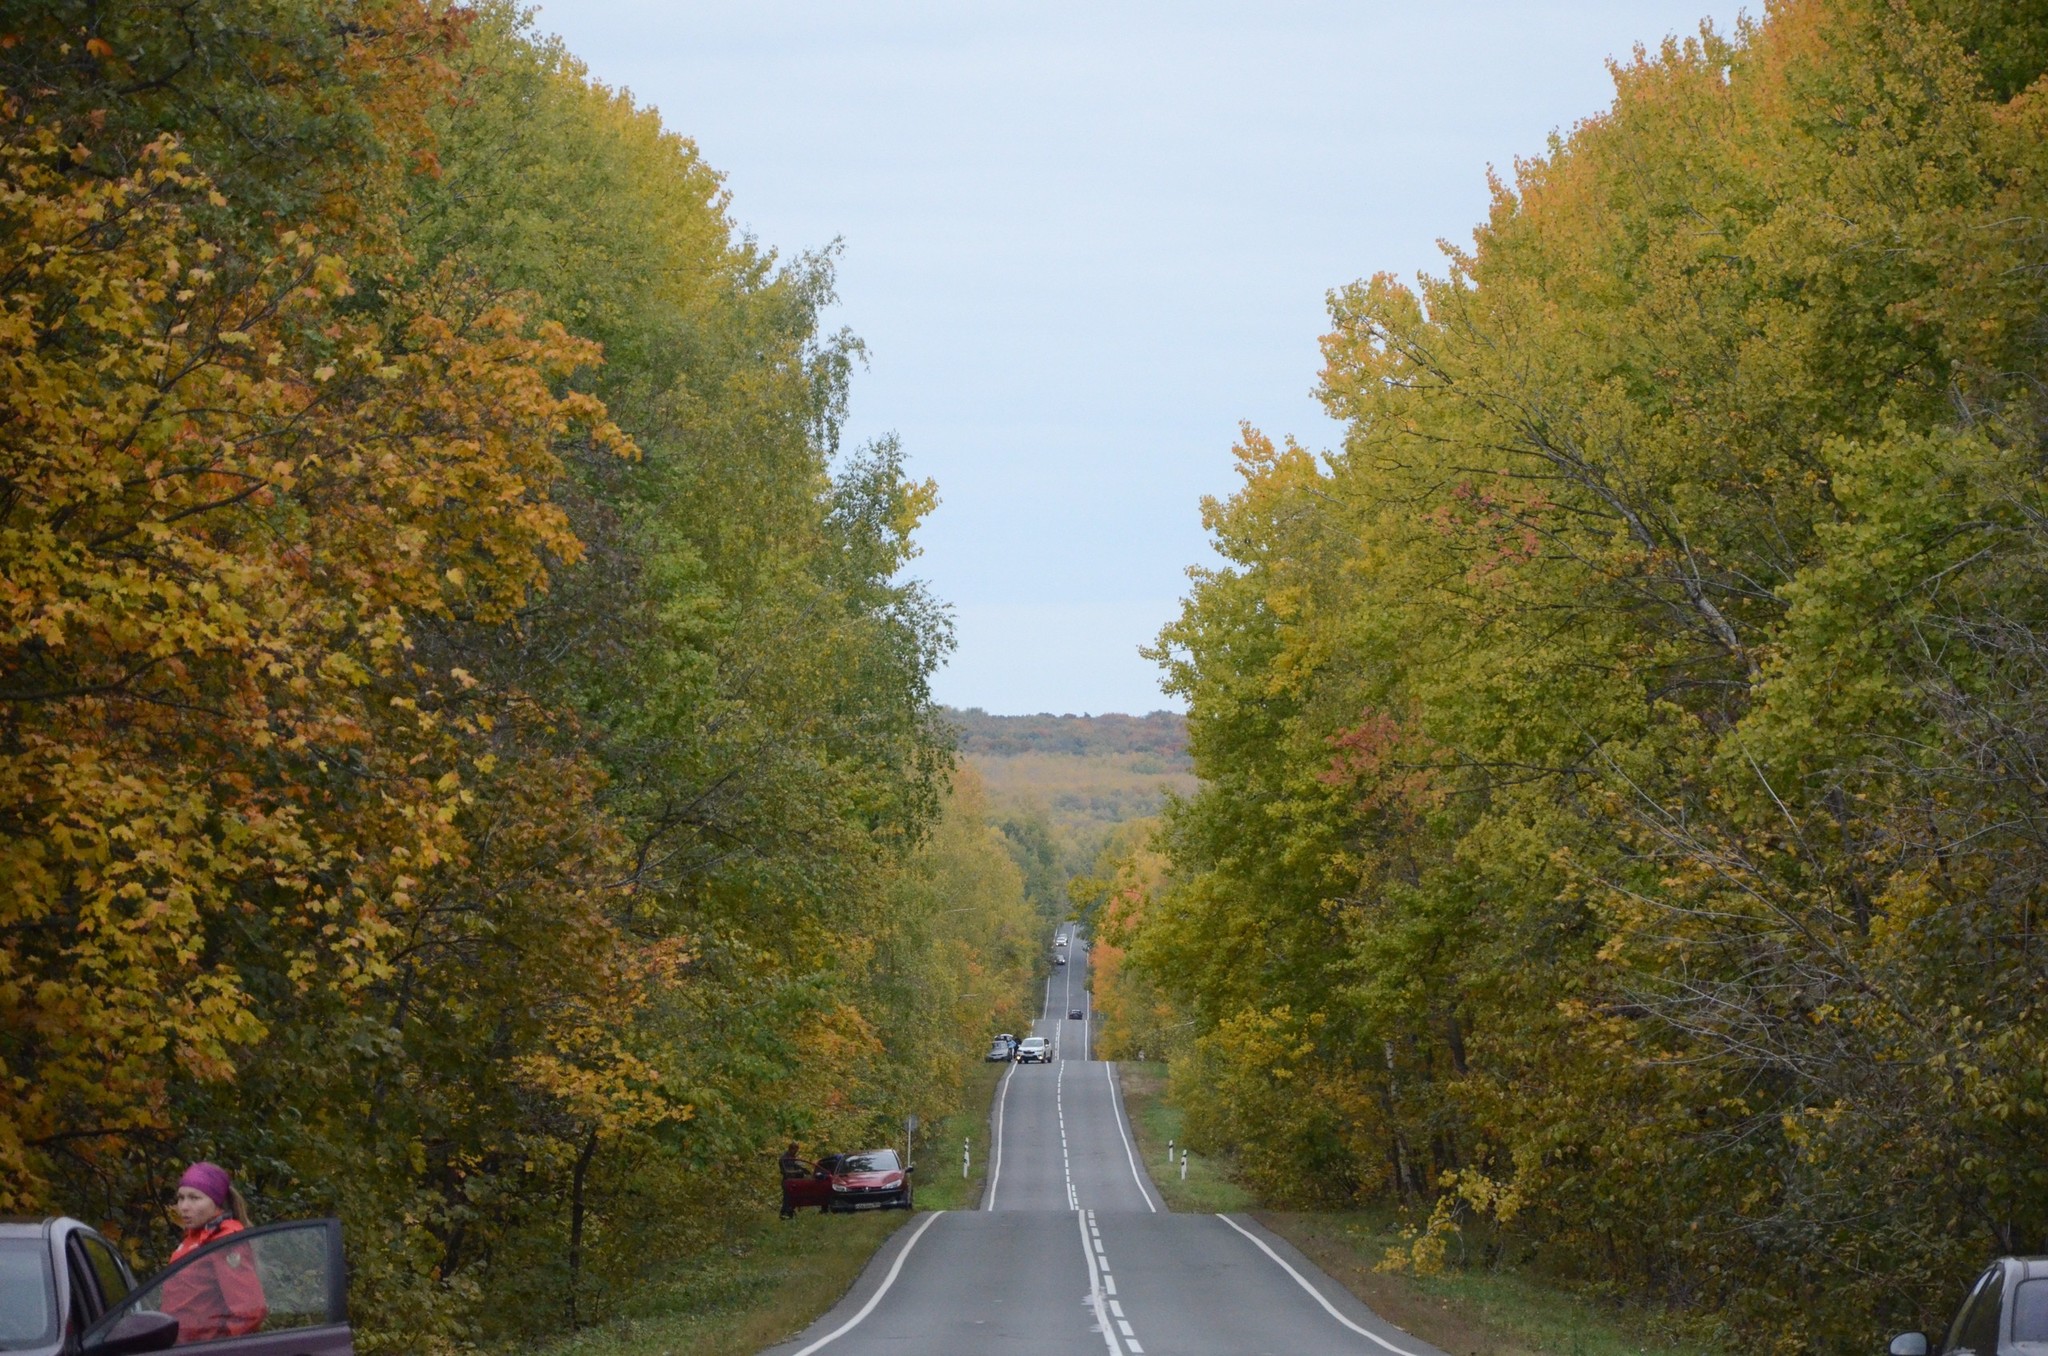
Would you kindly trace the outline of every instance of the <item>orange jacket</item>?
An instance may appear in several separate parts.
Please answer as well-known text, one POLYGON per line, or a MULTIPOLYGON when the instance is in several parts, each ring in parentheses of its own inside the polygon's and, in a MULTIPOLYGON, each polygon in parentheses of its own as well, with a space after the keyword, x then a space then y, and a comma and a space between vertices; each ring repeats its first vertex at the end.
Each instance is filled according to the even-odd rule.
MULTIPOLYGON (((161 1310, 178 1318, 180 1345, 257 1332, 268 1315, 267 1302, 250 1247, 235 1246, 222 1249, 173 1273, 163 1283, 161 1310)), ((173 1264, 207 1244, 245 1228, 241 1222, 224 1213, 205 1226, 187 1230, 172 1256, 173 1264)))

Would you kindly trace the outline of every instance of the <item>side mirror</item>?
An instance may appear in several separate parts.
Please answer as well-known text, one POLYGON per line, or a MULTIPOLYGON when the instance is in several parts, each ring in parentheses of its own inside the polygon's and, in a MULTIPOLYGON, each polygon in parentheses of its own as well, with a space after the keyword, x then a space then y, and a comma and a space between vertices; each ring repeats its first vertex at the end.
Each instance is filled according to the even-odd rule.
POLYGON ((915 1165, 914 1164, 905 1167, 903 1171, 907 1175, 915 1173, 915 1165))
POLYGON ((169 1349, 177 1344, 179 1333, 179 1321, 171 1314, 138 1310, 123 1317, 110 1329, 84 1347, 85 1356, 126 1356, 130 1353, 150 1352, 169 1349))
POLYGON ((1918 1332, 1908 1332, 1893 1337, 1889 1347, 1889 1356, 1929 1356, 1929 1342, 1925 1334, 1918 1332))

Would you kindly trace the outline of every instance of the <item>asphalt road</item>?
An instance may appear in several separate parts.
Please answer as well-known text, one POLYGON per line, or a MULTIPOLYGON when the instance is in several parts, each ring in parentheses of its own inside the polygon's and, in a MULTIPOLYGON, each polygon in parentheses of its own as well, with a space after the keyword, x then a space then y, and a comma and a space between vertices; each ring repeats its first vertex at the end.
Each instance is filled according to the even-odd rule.
POLYGON ((1053 969, 1044 1012, 1033 1031, 1055 1041, 1058 1057, 1049 1065, 1012 1066, 997 1095, 988 1184, 979 1211, 924 1213, 892 1237, 845 1299, 805 1333, 763 1356, 1126 1356, 1350 1356, 1444 1356, 1441 1352, 1379 1319, 1292 1248, 1246 1217, 1166 1213, 1124 1120, 1114 1065, 1089 1059, 1093 1020, 1068 1019, 1069 1009, 1089 1010, 1086 949, 1076 936, 1069 965, 1053 969))

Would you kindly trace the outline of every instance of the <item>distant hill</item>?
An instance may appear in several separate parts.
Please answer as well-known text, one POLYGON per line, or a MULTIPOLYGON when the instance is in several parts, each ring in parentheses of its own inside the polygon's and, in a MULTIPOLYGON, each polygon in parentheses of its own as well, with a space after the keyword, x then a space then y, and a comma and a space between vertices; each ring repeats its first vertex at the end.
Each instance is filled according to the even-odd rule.
POLYGON ((1152 755, 1160 763, 1159 771, 1188 772, 1193 768, 1188 755, 1186 720, 1180 713, 1159 710, 1144 716, 1117 714, 1086 716, 1041 714, 1017 716, 991 715, 978 708, 947 709, 947 717, 960 731, 960 749, 971 758, 1010 756, 1029 753, 1076 755, 1152 755))
POLYGON ((973 708, 946 711, 958 731, 962 755, 981 775, 992 807, 1002 816, 1044 819, 1071 870, 1086 866, 1105 833, 1116 824, 1159 813, 1169 793, 1192 795, 1197 786, 1188 749, 1185 717, 1163 710, 1144 716, 1109 714, 1097 716, 1054 715, 998 716, 973 708))

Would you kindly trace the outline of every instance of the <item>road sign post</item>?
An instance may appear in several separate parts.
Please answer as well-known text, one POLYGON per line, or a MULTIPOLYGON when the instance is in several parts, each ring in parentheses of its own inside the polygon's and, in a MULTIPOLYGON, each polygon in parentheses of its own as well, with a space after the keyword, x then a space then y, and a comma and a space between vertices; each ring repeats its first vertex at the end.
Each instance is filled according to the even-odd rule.
POLYGON ((1188 1153, 1186 1149, 1182 1149, 1181 1153, 1180 1170, 1180 1179, 1184 1182, 1186 1179, 1188 1167, 1188 1153))
POLYGON ((963 1139, 962 1178, 966 1179, 969 1175, 969 1168, 971 1156, 971 1139, 963 1139))

